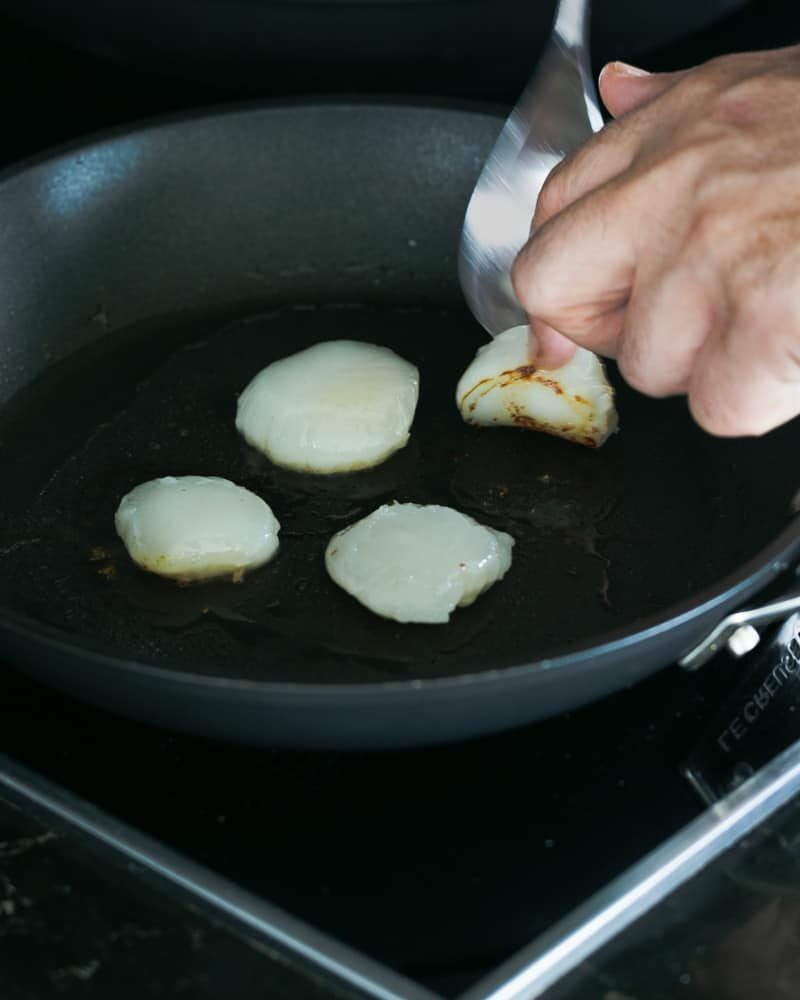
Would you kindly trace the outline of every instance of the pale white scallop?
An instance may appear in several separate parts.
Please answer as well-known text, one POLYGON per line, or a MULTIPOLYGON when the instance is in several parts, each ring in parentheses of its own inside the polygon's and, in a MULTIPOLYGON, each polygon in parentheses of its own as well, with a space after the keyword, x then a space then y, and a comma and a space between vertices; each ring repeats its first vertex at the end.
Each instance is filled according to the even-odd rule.
POLYGON ((122 498, 115 516, 115 527, 132 559, 142 568, 162 576, 182 581, 195 581, 230 575, 238 580, 245 571, 266 564, 277 551, 280 525, 267 503, 250 491, 224 478, 197 476, 159 478, 139 485, 122 498))
POLYGON ((601 446, 618 426, 613 387, 609 384, 602 361, 593 353, 581 347, 563 367, 553 370, 536 369, 528 362, 528 327, 523 325, 507 330, 480 348, 460 380, 456 390, 456 401, 463 418, 468 423, 482 425, 507 425, 542 431, 591 447, 601 446))
POLYGON ((449 507, 405 503, 382 506, 371 514, 333 536, 325 553, 326 566, 332 580, 376 614, 405 623, 445 623, 456 607, 467 606, 508 572, 514 540, 510 535, 482 525, 470 517, 449 507))
POLYGON ((377 465, 407 443, 418 399, 419 375, 416 367, 385 347, 355 341, 343 340, 320 343, 269 365, 254 378, 239 397, 235 426, 249 443, 269 457, 275 464, 295 470, 327 474, 361 469, 377 465))

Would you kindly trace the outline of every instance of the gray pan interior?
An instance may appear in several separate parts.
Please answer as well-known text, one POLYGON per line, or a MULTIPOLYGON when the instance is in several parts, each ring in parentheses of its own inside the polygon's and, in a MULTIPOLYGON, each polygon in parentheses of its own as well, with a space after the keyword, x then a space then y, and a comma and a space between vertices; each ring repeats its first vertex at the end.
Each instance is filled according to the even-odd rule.
POLYGON ((374 746, 435 742, 500 729, 560 712, 625 686, 672 661, 722 615, 792 562, 800 533, 789 512, 796 487, 797 423, 759 441, 715 442, 693 426, 681 401, 650 402, 619 386, 623 431, 599 453, 517 431, 478 431, 462 425, 452 403, 452 386, 483 335, 463 309, 455 278, 455 251, 464 205, 501 121, 483 111, 382 105, 307 105, 242 109, 158 124, 102 139, 7 174, 0 182, 0 450, 4 487, 0 513, 0 636, 7 657, 44 680, 102 706, 171 727, 247 742, 307 745, 374 746), (375 471, 325 482, 284 474, 252 455, 231 429, 235 393, 262 364, 307 344, 339 335, 387 343, 420 365, 423 391, 410 447, 375 471), (390 498, 451 503, 516 535, 515 565, 505 581, 445 627, 401 627, 376 619, 331 584, 320 565, 325 541, 332 531, 390 498), (227 475, 265 494, 285 528, 280 558, 239 588, 217 586, 181 591, 131 570, 109 526, 120 493, 148 476, 192 471, 227 475))

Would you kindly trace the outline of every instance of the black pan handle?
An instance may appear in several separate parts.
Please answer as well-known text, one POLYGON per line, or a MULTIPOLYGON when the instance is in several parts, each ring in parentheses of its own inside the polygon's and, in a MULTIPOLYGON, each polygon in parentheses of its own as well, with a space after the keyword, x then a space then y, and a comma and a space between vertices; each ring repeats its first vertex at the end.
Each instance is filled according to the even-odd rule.
POLYGON ((765 604, 735 612, 723 619, 701 642, 696 645, 678 661, 680 666, 688 671, 696 671, 710 660, 725 646, 735 657, 740 657, 752 651, 758 644, 761 637, 758 629, 778 620, 787 618, 794 612, 800 611, 800 591, 789 593, 778 599, 765 604))

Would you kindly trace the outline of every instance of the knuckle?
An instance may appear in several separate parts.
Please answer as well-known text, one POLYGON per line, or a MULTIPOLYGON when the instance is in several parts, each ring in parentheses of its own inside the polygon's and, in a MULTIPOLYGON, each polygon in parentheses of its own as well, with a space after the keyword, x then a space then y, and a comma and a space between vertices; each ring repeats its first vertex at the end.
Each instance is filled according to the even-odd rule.
POLYGON ((772 113, 777 105, 783 104, 791 107, 796 97, 796 80, 794 76, 776 69, 761 52, 719 57, 705 64, 689 74, 675 86, 676 93, 681 95, 686 105, 701 114, 707 125, 741 128, 755 125, 762 121, 765 114, 772 113))
POLYGON ((729 86, 719 90, 710 102, 709 115, 711 120, 725 126, 743 127, 752 124, 763 111, 764 103, 773 103, 773 82, 761 74, 737 81, 729 86))
POLYGON ((719 149, 722 139, 718 129, 701 120, 693 123, 666 150, 660 165, 673 184, 683 182, 693 190, 706 179, 712 168, 716 171, 719 149))
POLYGON ((519 303, 525 311, 532 312, 536 308, 537 313, 548 306, 549 297, 548 293, 549 283, 540 280, 540 269, 535 252, 527 245, 516 259, 511 270, 511 279, 513 291, 519 303))
POLYGON ((527 246, 519 254, 512 265, 511 272, 511 282, 514 293, 518 301, 523 308, 526 308, 527 300, 527 288, 528 284, 527 277, 527 246))
POLYGON ((726 83, 740 75, 744 64, 749 61, 748 54, 730 53, 710 58, 698 68, 698 74, 703 75, 712 80, 718 85, 726 83))
POLYGON ((690 253, 696 253, 708 260, 727 262, 730 257, 735 256, 741 244, 742 236, 741 212, 731 205, 727 195, 723 191, 709 197, 699 196, 687 232, 686 243, 690 253))
POLYGON ((673 93, 675 100, 690 107, 705 103, 708 99, 718 91, 722 83, 722 72, 717 60, 713 60, 688 73, 676 82, 673 88, 673 93))
POLYGON ((762 376, 773 384, 777 392, 781 392, 787 387, 793 387, 800 405, 800 338, 797 331, 796 316, 792 293, 785 288, 776 287, 762 280, 752 286, 745 284, 743 292, 744 297, 737 308, 738 328, 737 359, 743 368, 757 364, 762 376))
POLYGON ((704 249, 716 249, 720 246, 720 242, 723 238, 723 231, 724 227, 722 219, 719 213, 713 210, 704 209, 695 213, 690 225, 687 241, 690 247, 697 246, 704 249))
POLYGON ((709 392, 705 389, 690 389, 688 399, 690 411, 697 424, 712 435, 724 437, 738 435, 739 431, 737 416, 725 405, 720 405, 714 394, 709 392))
POLYGON ((719 159, 716 148, 720 137, 703 122, 691 126, 654 151, 645 154, 639 159, 629 181, 638 192, 638 200, 652 212, 683 218, 700 206, 714 202, 717 190, 712 183, 709 175, 717 176, 719 159))
POLYGON ((688 84, 688 93, 695 92, 706 93, 713 92, 740 76, 743 71, 743 64, 748 60, 741 54, 734 53, 720 55, 707 60, 686 74, 681 82, 688 84))
POLYGON ((545 180, 538 197, 535 216, 535 225, 540 226, 585 195, 596 190, 614 177, 624 172, 634 159, 635 129, 625 126, 618 120, 605 125, 601 131, 589 139, 580 148, 563 159, 553 167, 545 180))
POLYGON ((756 436, 763 434, 768 428, 764 415, 750 409, 743 409, 732 392, 708 383, 703 383, 690 388, 688 399, 690 410, 697 423, 705 430, 713 435, 721 437, 756 436))
POLYGON ((722 55, 711 59, 687 73, 674 85, 673 92, 678 99, 690 106, 698 104, 705 106, 710 101, 712 107, 719 101, 724 99, 724 95, 733 91, 741 84, 744 88, 743 93, 748 93, 749 81, 754 81, 769 71, 770 60, 764 60, 764 53, 738 53, 722 55))
POLYGON ((568 183, 566 167, 563 162, 551 170, 542 187, 537 200, 535 217, 537 225, 540 225, 559 213, 567 203, 567 193, 568 183))
POLYGON ((620 344, 617 358, 617 362, 620 373, 628 384, 637 391, 651 395, 655 395, 655 387, 652 383, 648 366, 645 362, 634 338, 625 337, 620 344))
POLYGON ((699 172, 694 187, 694 201, 697 211, 707 214, 717 224, 730 215, 735 215, 740 224, 743 211, 743 199, 749 199, 759 184, 759 177, 747 166, 724 162, 718 157, 714 157, 712 162, 707 161, 704 169, 699 172))
POLYGON ((799 340, 790 323, 790 311, 786 302, 782 307, 774 302, 764 309, 740 308, 735 310, 728 325, 692 375, 689 397, 690 408, 698 423, 711 433, 721 436, 761 436, 800 411, 800 352, 793 356, 799 340))
POLYGON ((624 380, 636 391, 654 398, 664 398, 676 392, 676 380, 667 378, 666 373, 659 364, 657 358, 650 358, 643 352, 636 338, 624 337, 620 344, 617 357, 617 365, 624 380))

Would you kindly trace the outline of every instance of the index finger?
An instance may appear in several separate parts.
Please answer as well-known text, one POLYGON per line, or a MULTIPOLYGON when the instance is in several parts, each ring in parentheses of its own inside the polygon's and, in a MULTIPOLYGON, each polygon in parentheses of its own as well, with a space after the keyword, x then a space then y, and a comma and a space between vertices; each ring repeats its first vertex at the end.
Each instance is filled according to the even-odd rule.
MULTIPOLYGON (((619 63, 605 65, 598 82, 606 105, 615 118, 624 114, 624 119, 609 122, 578 149, 566 157, 551 170, 537 200, 531 230, 535 231, 554 216, 586 194, 597 189, 630 168, 641 149, 643 141, 651 128, 654 113, 649 104, 675 87, 690 71, 653 74, 630 73, 631 68, 619 63)), ((662 102, 659 112, 663 128, 666 113, 662 102)))
POLYGON ((635 229, 639 221, 631 191, 618 179, 582 197, 549 221, 531 237, 514 264, 512 278, 515 294, 528 315, 598 353, 613 354, 636 271, 635 229))

